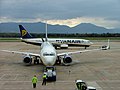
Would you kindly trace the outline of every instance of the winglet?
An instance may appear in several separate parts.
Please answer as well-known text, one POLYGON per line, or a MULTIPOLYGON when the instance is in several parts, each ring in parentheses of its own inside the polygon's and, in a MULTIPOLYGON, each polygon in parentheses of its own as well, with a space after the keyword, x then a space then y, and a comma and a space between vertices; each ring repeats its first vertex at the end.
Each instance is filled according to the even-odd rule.
POLYGON ((23 39, 32 38, 31 34, 21 25, 19 25, 20 32, 21 34, 21 38, 23 39))
POLYGON ((109 50, 110 48, 110 40, 108 38, 108 46, 107 46, 109 50))

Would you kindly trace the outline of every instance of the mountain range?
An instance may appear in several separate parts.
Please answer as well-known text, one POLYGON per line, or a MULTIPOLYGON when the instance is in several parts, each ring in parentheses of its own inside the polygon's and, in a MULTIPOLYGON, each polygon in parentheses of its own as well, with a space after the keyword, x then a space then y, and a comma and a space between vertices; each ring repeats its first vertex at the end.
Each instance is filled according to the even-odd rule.
MULTIPOLYGON (((120 33, 120 29, 119 28, 117 29, 118 28, 114 29, 108 29, 103 27, 97 26, 93 24, 89 23, 82 23, 74 27, 71 27, 73 28, 63 25, 52 25, 48 24, 48 33, 60 33, 64 34, 79 33, 120 33)), ((30 33, 45 33, 45 23, 40 22, 36 23, 12 23, 8 22, 10 23, 0 23, 0 33, 19 33, 19 29, 18 25, 20 25, 20 24, 24 26, 30 33)))

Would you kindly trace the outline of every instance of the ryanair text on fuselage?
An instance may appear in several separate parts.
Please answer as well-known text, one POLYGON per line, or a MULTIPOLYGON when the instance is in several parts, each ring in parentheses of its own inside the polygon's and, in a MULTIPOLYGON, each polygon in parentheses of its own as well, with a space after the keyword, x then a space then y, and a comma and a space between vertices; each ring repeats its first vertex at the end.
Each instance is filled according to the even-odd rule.
POLYGON ((84 41, 82 40, 56 40, 57 43, 84 43, 84 41))

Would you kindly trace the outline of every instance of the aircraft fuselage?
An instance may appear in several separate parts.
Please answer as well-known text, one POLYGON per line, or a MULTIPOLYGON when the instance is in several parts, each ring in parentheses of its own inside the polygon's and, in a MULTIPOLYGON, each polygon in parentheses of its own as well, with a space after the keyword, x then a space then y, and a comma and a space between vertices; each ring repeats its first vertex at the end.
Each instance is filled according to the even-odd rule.
POLYGON ((50 43, 46 41, 47 42, 43 42, 41 46, 40 54, 41 58, 42 61, 45 66, 53 66, 55 64, 57 56, 55 48, 51 45, 53 44, 50 44, 50 43))

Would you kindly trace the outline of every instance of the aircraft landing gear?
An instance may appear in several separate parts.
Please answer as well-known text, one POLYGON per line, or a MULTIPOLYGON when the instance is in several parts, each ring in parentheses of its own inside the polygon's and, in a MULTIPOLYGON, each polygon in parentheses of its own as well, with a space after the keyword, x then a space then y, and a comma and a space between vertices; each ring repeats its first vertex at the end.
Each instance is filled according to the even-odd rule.
POLYGON ((36 57, 35 56, 34 63, 35 64, 39 64, 39 59, 36 57))
POLYGON ((57 59, 56 64, 60 65, 61 64, 61 60, 58 60, 57 59))
POLYGON ((59 57, 57 57, 56 64, 60 65, 61 63, 61 58, 59 57))

